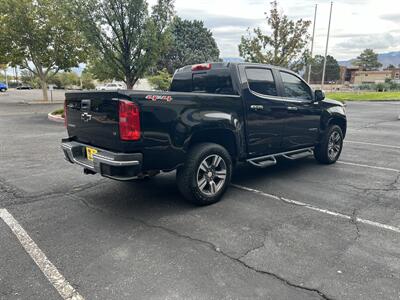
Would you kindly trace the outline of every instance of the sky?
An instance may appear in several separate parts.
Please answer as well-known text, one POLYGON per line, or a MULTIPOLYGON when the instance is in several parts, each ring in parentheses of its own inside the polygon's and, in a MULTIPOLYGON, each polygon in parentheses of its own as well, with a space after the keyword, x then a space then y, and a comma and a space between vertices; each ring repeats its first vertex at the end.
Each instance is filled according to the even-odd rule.
MULTIPOLYGON (((356 57, 364 48, 372 48, 379 53, 395 51, 400 51, 400 0, 334 0, 330 43, 328 53, 339 60, 346 60, 356 57)), ((267 33, 268 29, 263 12, 270 10, 270 0, 176 0, 175 7, 177 14, 186 19, 199 19, 204 21, 206 26, 212 31, 221 52, 221 57, 239 57, 238 46, 241 36, 246 33, 247 28, 261 27, 267 33)), ((315 50, 314 54, 324 54, 329 18, 330 0, 279 0, 279 8, 293 20, 301 18, 313 21, 315 4, 319 4, 316 25, 315 50)), ((155 0, 150 0, 148 4, 154 4, 155 0)))

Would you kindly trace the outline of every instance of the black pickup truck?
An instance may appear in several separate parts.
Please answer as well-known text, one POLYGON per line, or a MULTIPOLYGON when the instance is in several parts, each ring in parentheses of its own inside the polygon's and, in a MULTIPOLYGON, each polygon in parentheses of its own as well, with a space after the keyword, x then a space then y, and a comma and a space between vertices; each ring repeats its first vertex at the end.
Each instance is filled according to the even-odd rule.
POLYGON ((139 179, 170 171, 177 170, 177 181, 179 189, 186 199, 198 205, 205 205, 217 202, 229 185, 233 169, 237 162, 247 162, 257 167, 263 168, 276 164, 278 156, 293 160, 314 154, 319 163, 330 164, 336 162, 341 153, 347 125, 345 109, 341 103, 326 99, 322 90, 315 91, 296 74, 286 69, 267 65, 242 63, 208 63, 184 67, 176 71, 169 92, 139 91, 126 90, 99 92, 76 92, 66 93, 65 108, 65 122, 69 137, 62 140, 62 148, 68 161, 82 166, 85 174, 98 174, 117 180, 139 179))

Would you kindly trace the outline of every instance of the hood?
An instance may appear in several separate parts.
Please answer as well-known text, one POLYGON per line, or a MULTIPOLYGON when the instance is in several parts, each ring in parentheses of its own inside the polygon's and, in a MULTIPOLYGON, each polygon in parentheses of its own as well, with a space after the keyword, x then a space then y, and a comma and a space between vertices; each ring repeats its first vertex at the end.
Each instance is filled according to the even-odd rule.
POLYGON ((326 98, 322 101, 324 104, 328 104, 328 106, 338 106, 345 107, 345 104, 339 101, 327 98, 326 98))

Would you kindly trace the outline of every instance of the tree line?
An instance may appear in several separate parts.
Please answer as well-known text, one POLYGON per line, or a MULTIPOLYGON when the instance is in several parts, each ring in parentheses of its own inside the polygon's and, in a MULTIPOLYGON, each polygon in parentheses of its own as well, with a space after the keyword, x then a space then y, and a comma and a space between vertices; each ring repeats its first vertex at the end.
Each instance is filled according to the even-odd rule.
MULTIPOLYGON (((23 75, 35 78, 43 89, 43 97, 47 101, 47 84, 56 82, 77 80, 59 73, 68 71, 80 63, 86 63, 85 76, 87 82, 92 79, 103 80, 113 79, 124 81, 128 89, 132 88, 138 79, 151 75, 150 80, 159 88, 166 89, 174 71, 182 66, 205 62, 220 61, 220 52, 211 31, 205 27, 201 20, 185 20, 176 15, 174 7, 174 0, 159 0, 150 8, 146 0, 0 0, 0 64, 19 66, 24 71, 23 75)), ((310 20, 291 20, 279 10, 278 1, 273 1, 269 12, 265 13, 266 22, 272 30, 272 34, 266 34, 259 28, 250 29, 242 37, 238 48, 240 55, 245 61, 270 64, 289 68, 295 71, 304 70, 306 65, 312 64, 311 80, 315 80, 321 77, 323 56, 310 57, 309 49, 310 37, 309 33, 310 20)), ((364 69, 380 67, 371 52, 369 48, 358 59, 357 63, 364 69)), ((339 65, 333 57, 328 56, 326 80, 331 81, 339 79, 339 65)))
POLYGON ((172 73, 175 69, 184 65, 219 60, 219 50, 210 30, 205 27, 203 22, 197 20, 191 21, 182 19, 175 14, 173 0, 158 0, 154 7, 149 7, 147 0, 0 0, 0 63, 12 66, 20 66, 26 79, 30 75, 38 81, 43 90, 43 98, 47 101, 47 84, 62 79, 67 80, 69 76, 59 76, 60 72, 68 71, 82 63, 87 63, 87 72, 93 75, 93 78, 100 80, 112 79, 124 81, 129 89, 141 78, 147 74, 156 75, 161 71, 172 73))

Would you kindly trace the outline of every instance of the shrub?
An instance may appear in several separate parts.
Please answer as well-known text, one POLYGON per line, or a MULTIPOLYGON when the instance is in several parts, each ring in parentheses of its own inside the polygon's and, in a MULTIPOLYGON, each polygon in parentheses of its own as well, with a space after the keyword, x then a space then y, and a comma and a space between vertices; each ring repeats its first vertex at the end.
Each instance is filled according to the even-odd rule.
POLYGON ((158 90, 165 91, 169 90, 172 79, 171 75, 168 73, 166 69, 165 69, 161 71, 160 72, 159 70, 157 75, 148 77, 149 82, 153 87, 154 89, 158 90))

